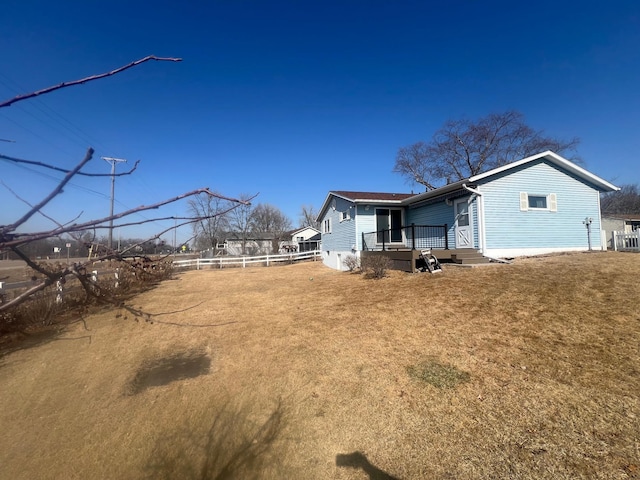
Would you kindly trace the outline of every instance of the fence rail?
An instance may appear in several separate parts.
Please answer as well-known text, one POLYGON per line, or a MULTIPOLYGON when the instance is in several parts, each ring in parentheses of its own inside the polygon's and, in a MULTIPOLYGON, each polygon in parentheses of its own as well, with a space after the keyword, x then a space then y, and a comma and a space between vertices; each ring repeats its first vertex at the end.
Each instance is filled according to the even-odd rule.
POLYGON ((362 238, 363 250, 373 251, 380 250, 386 250, 390 248, 409 248, 413 250, 430 248, 439 249, 449 249, 447 233, 449 225, 418 225, 412 224, 408 226, 394 229, 379 230, 372 232, 363 233, 362 238))
POLYGON ((614 231, 612 235, 613 235, 613 245, 615 250, 622 251, 640 251, 640 229, 639 229, 631 233, 627 233, 614 231))
POLYGON ((320 258, 321 250, 312 250, 314 251, 271 255, 231 257, 222 256, 211 258, 202 258, 174 261, 173 264, 175 268, 194 268, 198 270, 205 267, 214 268, 222 268, 235 266, 245 268, 252 265, 261 264, 267 266, 278 263, 291 263, 303 260, 316 260, 320 258))

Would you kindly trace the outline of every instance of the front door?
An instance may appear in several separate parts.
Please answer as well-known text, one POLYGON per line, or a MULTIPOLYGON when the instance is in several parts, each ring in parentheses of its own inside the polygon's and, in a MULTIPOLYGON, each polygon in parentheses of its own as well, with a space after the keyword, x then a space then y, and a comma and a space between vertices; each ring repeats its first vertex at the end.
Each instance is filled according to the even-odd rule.
POLYGON ((469 207, 468 198, 464 199, 457 200, 454 202, 455 216, 455 230, 456 248, 473 248, 473 229, 469 207))

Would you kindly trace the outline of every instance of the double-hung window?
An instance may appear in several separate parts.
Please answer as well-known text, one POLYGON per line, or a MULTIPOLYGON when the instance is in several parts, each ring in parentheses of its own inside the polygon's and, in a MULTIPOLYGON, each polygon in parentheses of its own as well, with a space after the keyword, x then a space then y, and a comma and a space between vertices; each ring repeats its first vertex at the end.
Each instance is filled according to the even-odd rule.
POLYGON ((331 233, 331 220, 332 219, 328 218, 324 220, 322 224, 322 233, 331 233))

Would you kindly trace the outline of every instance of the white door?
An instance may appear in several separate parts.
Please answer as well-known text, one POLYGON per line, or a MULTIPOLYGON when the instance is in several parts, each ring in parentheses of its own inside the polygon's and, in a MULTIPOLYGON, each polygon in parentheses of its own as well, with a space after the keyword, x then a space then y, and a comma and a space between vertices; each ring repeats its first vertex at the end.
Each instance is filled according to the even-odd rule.
POLYGON ((473 248, 473 228, 469 208, 468 198, 457 200, 454 202, 455 216, 455 235, 456 243, 455 248, 473 248))

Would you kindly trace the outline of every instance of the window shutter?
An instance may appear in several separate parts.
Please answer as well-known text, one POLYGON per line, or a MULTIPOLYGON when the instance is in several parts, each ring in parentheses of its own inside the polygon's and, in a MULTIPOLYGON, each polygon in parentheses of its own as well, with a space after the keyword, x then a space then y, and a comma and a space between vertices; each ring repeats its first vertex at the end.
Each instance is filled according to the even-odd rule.
POLYGON ((523 211, 527 211, 528 209, 528 194, 525 192, 520 192, 520 210, 523 211))
POLYGON ((549 210, 555 212, 557 211, 557 196, 555 193, 551 193, 548 198, 549 204, 549 210))

